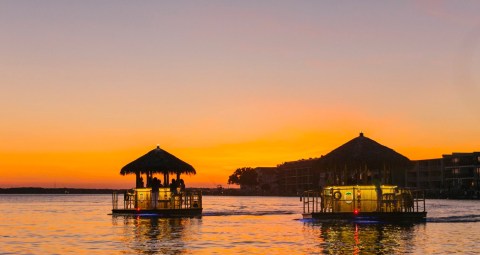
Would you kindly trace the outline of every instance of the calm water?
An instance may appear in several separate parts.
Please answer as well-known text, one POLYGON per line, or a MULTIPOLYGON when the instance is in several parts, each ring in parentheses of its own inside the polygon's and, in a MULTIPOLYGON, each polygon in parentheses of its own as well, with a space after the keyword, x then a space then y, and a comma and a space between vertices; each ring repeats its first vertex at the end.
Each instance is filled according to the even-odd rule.
POLYGON ((480 201, 427 200, 427 208, 429 213, 427 223, 404 225, 364 223, 323 223, 301 220, 301 204, 297 198, 261 197, 204 197, 204 216, 199 219, 169 219, 116 217, 107 214, 111 211, 111 195, 0 195, 0 209, 3 213, 0 223, 0 254, 450 254, 454 253, 471 254, 480 254, 480 201))

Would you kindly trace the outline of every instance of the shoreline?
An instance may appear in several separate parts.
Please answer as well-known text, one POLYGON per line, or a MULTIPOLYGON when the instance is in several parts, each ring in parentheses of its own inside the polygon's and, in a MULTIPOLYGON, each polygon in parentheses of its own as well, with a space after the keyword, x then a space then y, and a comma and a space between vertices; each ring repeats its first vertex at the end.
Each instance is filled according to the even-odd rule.
POLYGON ((124 192, 126 189, 100 189, 78 188, 52 188, 30 187, 17 187, 15 188, 0 188, 0 194, 110 194, 113 192, 124 192))
MULTIPOLYGON (((16 187, 14 188, 0 188, 0 194, 72 194, 111 194, 114 192, 123 193, 129 189, 84 188, 52 188, 30 187, 16 187)), ((207 188, 189 188, 187 189, 202 190, 203 195, 214 196, 264 196, 293 197, 298 197, 294 195, 289 195, 271 194, 255 192, 250 192, 239 189, 229 189, 207 188)), ((428 199, 442 199, 465 200, 479 200, 479 197, 472 196, 468 196, 456 194, 450 194, 450 196, 442 196, 427 193, 425 197, 428 199)))

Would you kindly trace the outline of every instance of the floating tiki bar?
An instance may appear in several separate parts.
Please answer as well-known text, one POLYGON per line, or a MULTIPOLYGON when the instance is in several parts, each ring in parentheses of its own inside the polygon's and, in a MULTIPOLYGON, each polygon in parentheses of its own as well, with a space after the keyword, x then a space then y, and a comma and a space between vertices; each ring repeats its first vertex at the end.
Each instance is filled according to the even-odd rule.
POLYGON ((305 191, 302 196, 303 206, 303 218, 310 218, 322 220, 341 219, 391 221, 425 221, 427 212, 426 213, 424 192, 391 185, 384 185, 378 186, 370 185, 354 186, 329 186, 320 191, 305 191))
POLYGON ((303 202, 303 218, 330 219, 359 219, 382 220, 426 220, 424 192, 401 187, 405 184, 405 171, 412 166, 411 161, 406 157, 366 137, 361 132, 360 135, 346 143, 319 159, 318 166, 321 170, 321 178, 326 186, 316 190, 305 191, 301 198, 303 202))
POLYGON ((118 202, 122 197, 119 193, 113 193, 112 198, 112 202, 113 206, 112 213, 117 214, 149 215, 161 217, 188 217, 201 216, 202 212, 202 195, 200 191, 185 189, 185 184, 181 178, 181 174, 196 174, 195 169, 189 164, 181 160, 157 146, 157 147, 146 154, 123 167, 120 172, 121 175, 135 174, 136 178, 135 188, 127 191, 123 194, 123 203, 118 202), (163 183, 153 175, 162 173, 163 177, 163 183), (176 175, 177 180, 170 180, 170 174, 176 175), (145 174, 145 179, 141 176, 145 174))

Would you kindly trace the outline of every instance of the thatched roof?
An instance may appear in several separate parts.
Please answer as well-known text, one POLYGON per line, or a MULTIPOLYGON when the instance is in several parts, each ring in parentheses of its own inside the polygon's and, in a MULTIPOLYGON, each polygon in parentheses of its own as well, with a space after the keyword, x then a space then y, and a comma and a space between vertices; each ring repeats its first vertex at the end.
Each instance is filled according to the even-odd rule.
POLYGON ((120 172, 121 175, 140 173, 161 173, 165 174, 169 173, 176 174, 180 173, 183 174, 196 174, 195 169, 189 164, 183 161, 171 154, 157 146, 158 147, 154 149, 123 167, 120 172))
POLYGON ((366 167, 370 169, 384 169, 385 167, 392 168, 405 168, 411 166, 411 161, 406 157, 387 147, 380 144, 375 141, 364 136, 362 132, 360 135, 332 151, 319 159, 319 163, 322 167, 331 168, 340 168, 353 169, 364 168, 366 167))

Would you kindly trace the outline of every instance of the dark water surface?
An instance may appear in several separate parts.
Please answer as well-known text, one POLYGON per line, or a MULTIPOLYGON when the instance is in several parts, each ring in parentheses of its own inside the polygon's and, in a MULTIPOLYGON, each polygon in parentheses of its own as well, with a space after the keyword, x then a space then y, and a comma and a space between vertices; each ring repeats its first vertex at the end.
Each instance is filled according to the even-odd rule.
POLYGON ((3 214, 0 223, 0 254, 454 254, 480 254, 480 201, 427 200, 428 219, 426 223, 414 224, 345 223, 321 223, 301 219, 301 204, 297 198, 271 197, 220 197, 208 196, 204 197, 204 214, 203 218, 177 219, 140 218, 107 215, 111 209, 111 195, 0 195, 0 209, 3 214))

